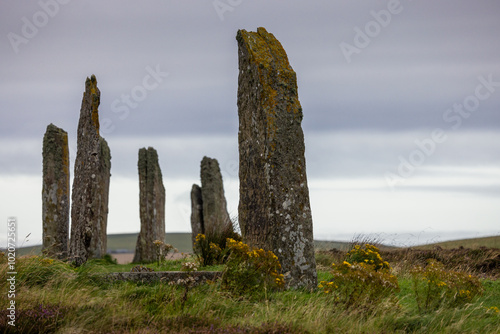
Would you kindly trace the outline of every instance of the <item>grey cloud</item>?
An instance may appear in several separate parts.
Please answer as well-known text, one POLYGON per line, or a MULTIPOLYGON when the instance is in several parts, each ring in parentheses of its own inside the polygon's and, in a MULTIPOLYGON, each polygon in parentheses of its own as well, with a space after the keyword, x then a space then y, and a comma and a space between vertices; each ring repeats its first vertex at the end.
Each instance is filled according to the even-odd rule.
MULTIPOLYGON (((294 1, 285 5, 281 2, 266 1, 244 2, 226 15, 222 23, 210 2, 154 3, 139 6, 133 2, 101 3, 91 1, 86 3, 72 2, 61 7, 59 12, 16 56, 5 37, 0 43, 0 47, 8 65, 1 68, 0 112, 4 118, 15 112, 24 116, 12 118, 18 126, 0 125, 2 135, 41 136, 36 124, 56 121, 70 125, 77 117, 85 77, 93 73, 97 75, 102 94, 101 115, 116 120, 110 106, 112 102, 141 82, 146 67, 159 65, 170 74, 169 78, 139 106, 129 120, 120 122, 116 130, 119 135, 215 133, 233 133, 237 123, 236 109, 237 57, 234 36, 238 28, 254 29, 261 25, 266 26, 283 43, 299 79, 299 93, 306 115, 304 126, 311 130, 327 131, 345 129, 409 130, 425 126, 438 126, 442 121, 442 112, 474 90, 477 76, 492 74, 500 81, 498 57, 500 47, 495 34, 499 27, 495 14, 498 4, 494 2, 473 3, 462 1, 431 3, 400 1, 404 9, 348 65, 339 47, 341 41, 352 42, 355 26, 362 27, 373 18, 369 11, 386 9, 386 3, 336 2, 319 1, 314 4, 294 1)), ((36 4, 24 5, 9 1, 9 11, 2 11, 1 35, 20 30, 23 16, 28 17, 41 8, 36 4)), ((500 102, 500 94, 496 94, 481 106, 481 112, 468 120, 469 128, 496 128, 500 124, 497 109, 500 102)))

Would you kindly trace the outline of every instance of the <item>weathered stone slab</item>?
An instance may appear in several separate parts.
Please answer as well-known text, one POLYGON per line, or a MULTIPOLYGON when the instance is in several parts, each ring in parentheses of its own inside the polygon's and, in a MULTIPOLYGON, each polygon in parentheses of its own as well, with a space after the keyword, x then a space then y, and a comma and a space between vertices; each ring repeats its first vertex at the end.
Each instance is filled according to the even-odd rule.
POLYGON ((202 186, 201 187, 202 202, 203 226, 205 234, 210 235, 226 234, 226 231, 231 232, 233 231, 232 222, 227 211, 227 204, 224 193, 223 182, 218 161, 214 159, 205 156, 201 162, 201 171, 200 173, 202 186))
POLYGON ((263 28, 258 28, 256 33, 241 30, 237 33, 239 64, 238 92, 240 179, 239 221, 244 240, 251 245, 271 250, 277 255, 287 276, 287 283, 292 287, 315 287, 317 283, 316 265, 314 255, 312 221, 306 173, 304 138, 301 123, 303 117, 301 105, 298 99, 296 75, 289 63, 288 58, 280 42, 263 28))
POLYGON ((100 162, 98 175, 100 179, 99 184, 99 201, 101 205, 99 213, 98 222, 95 227, 95 234, 98 237, 92 238, 92 242, 91 249, 95 250, 94 257, 99 258, 105 255, 107 251, 107 226, 109 195, 111 160, 110 150, 107 142, 104 138, 100 137, 100 162))
POLYGON ((72 196, 71 219, 70 260, 77 265, 81 265, 89 259, 102 257, 106 252, 106 239, 107 207, 109 187, 110 167, 110 153, 106 142, 99 136, 99 120, 98 109, 100 102, 100 94, 95 76, 86 79, 79 121, 77 139, 77 157, 76 155, 72 196))
POLYGON ((153 243, 156 240, 165 241, 165 189, 163 183, 162 175, 158 161, 158 154, 154 148, 150 147, 140 149, 138 161, 140 200, 140 210, 141 230, 138 236, 133 262, 152 262, 157 260, 156 247, 153 243))
POLYGON ((169 272, 120 272, 104 274, 104 279, 111 281, 128 281, 146 283, 163 282, 167 283, 172 282, 176 282, 180 279, 184 279, 190 276, 194 278, 198 284, 206 282, 208 280, 214 281, 222 275, 222 272, 198 271, 195 272, 171 271, 169 272))
POLYGON ((42 252, 50 257, 61 259, 66 259, 68 255, 69 227, 69 201, 70 181, 69 160, 68 137, 67 132, 50 123, 47 127, 43 140, 43 176, 42 199, 43 241, 42 252))
POLYGON ((192 241, 193 249, 195 249, 195 239, 198 234, 204 234, 203 211, 203 205, 201 187, 195 184, 193 184, 191 192, 191 219, 192 237, 192 241))

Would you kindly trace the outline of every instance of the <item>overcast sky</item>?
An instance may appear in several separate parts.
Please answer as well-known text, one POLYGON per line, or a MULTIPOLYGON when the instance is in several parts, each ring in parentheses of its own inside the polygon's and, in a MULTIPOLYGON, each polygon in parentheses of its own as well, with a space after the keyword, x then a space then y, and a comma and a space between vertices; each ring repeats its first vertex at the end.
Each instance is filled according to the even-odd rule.
POLYGON ((19 239, 30 233, 28 244, 41 243, 42 138, 48 124, 53 123, 69 132, 71 164, 76 156, 76 134, 85 78, 95 73, 101 93, 100 109, 101 133, 111 146, 112 171, 108 233, 139 232, 137 150, 150 145, 158 150, 167 194, 166 232, 190 231, 189 192, 193 183, 199 183, 199 164, 204 155, 219 159, 230 213, 237 216, 238 190, 237 44, 235 38, 238 28, 253 31, 262 25, 280 40, 298 77, 299 99, 303 108, 307 166, 315 236, 319 239, 351 239, 353 234, 378 233, 389 242, 411 243, 500 234, 500 19, 500 4, 497 0, 481 1, 450 0, 444 1, 290 1, 264 0, 148 1, 92 1, 46 0, 26 2, 7 0, 0 2, 0 220, 0 242, 5 243, 6 217, 15 216, 19 222, 19 239))

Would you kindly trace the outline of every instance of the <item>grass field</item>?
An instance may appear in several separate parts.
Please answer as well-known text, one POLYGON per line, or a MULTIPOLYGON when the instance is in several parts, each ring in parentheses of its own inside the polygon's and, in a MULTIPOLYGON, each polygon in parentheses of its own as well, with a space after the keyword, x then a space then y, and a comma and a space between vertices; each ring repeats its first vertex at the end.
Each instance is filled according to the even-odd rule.
MULTIPOLYGON (((0 300, 0 332, 5 333, 265 333, 463 333, 500 333, 500 280, 484 275, 483 267, 474 265, 492 260, 497 273, 500 250, 476 250, 469 253, 443 250, 416 250, 410 253, 402 249, 379 253, 389 261, 399 286, 398 290, 375 299, 360 299, 357 303, 346 304, 338 300, 335 294, 326 294, 320 289, 310 290, 266 291, 258 297, 251 295, 235 295, 224 289, 220 281, 186 288, 182 284, 115 282, 104 280, 95 274, 129 270, 133 265, 117 265, 105 260, 93 260, 76 269, 69 264, 37 256, 17 258, 16 294, 17 316, 15 329, 7 325, 8 303, 7 297, 0 300), (462 263, 466 263, 467 274, 483 276, 479 281, 483 292, 461 304, 443 304, 431 309, 421 309, 416 298, 411 271, 414 265, 425 263, 427 258, 442 258, 446 266, 440 271, 447 273, 463 269, 462 263)), ((329 267, 332 262, 341 263, 346 257, 346 251, 317 252, 318 274, 319 280, 333 279, 329 267)), ((195 260, 187 258, 164 263, 146 265, 156 270, 179 270, 183 262, 195 260)), ((0 257, 0 289, 7 292, 9 283, 6 279, 8 268, 5 257, 0 257)), ((371 292, 374 286, 360 287, 352 285, 358 293, 371 292)), ((224 270, 225 266, 203 268, 199 270, 224 270)), ((431 298, 440 302, 442 296, 438 291, 431 298)), ((440 287, 442 282, 438 281, 436 287, 440 287)))

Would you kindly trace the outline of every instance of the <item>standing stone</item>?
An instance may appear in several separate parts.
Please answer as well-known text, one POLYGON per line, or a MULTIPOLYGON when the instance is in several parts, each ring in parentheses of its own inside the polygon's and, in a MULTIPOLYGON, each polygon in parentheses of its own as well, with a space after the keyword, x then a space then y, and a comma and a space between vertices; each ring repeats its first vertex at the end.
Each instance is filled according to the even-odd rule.
POLYGON ((81 265, 89 259, 102 257, 106 252, 106 238, 107 210, 110 172, 110 152, 106 142, 99 134, 99 120, 98 109, 100 102, 100 94, 95 76, 86 80, 79 120, 77 140, 77 154, 75 162, 74 179, 72 193, 70 259, 77 265, 81 265))
POLYGON ((66 259, 68 255, 69 223, 69 194, 70 188, 69 183, 70 179, 69 162, 68 136, 66 131, 51 124, 47 126, 43 141, 43 177, 42 200, 43 240, 42 252, 48 256, 61 259, 66 259))
POLYGON ((205 234, 204 228, 203 217, 203 207, 202 194, 200 186, 193 184, 191 192, 191 217, 192 239, 193 250, 195 246, 195 239, 198 234, 205 234))
POLYGON ((223 182, 218 162, 216 159, 204 157, 201 162, 201 185, 203 224, 204 232, 209 236, 223 236, 233 232, 232 222, 227 211, 227 204, 224 193, 223 182))
POLYGON ((286 54, 280 42, 263 28, 258 28, 256 32, 238 31, 237 35, 239 62, 238 91, 240 182, 239 222, 244 240, 252 245, 273 251, 279 258, 289 286, 314 288, 317 283, 316 265, 314 255, 312 220, 306 174, 304 135, 301 126, 303 115, 297 92, 296 74, 291 67, 286 54))
POLYGON ((163 184, 162 175, 158 161, 158 156, 155 148, 149 147, 148 149, 144 148, 139 150, 138 169, 139 173, 140 205, 140 210, 141 230, 138 236, 133 262, 152 262, 156 260, 156 246, 152 243, 156 240, 165 241, 165 189, 163 184))
POLYGON ((92 239, 91 249, 95 250, 95 257, 99 258, 105 255, 107 251, 107 225, 109 196, 111 157, 110 150, 107 142, 104 138, 100 137, 100 159, 99 172, 98 174, 100 178, 98 200, 101 205, 99 212, 98 222, 96 225, 95 233, 98 237, 92 239))

